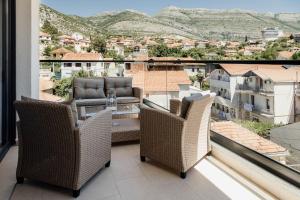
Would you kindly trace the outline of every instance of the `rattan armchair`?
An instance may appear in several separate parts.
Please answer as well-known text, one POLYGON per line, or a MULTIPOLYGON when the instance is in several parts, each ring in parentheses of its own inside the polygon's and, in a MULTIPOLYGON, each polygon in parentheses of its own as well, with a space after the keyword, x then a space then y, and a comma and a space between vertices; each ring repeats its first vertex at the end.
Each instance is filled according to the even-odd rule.
POLYGON ((74 190, 73 191, 73 197, 79 196, 81 187, 99 171, 103 167, 109 167, 111 158, 111 126, 112 116, 110 110, 104 110, 76 126, 73 117, 72 112, 70 107, 64 104, 35 101, 18 101, 14 104, 20 119, 18 126, 19 152, 17 171, 16 175, 18 183, 23 183, 24 178, 35 180, 74 190))
POLYGON ((210 119, 211 107, 214 97, 214 96, 207 95, 198 100, 192 101, 189 106, 185 117, 177 115, 179 111, 180 102, 172 100, 171 105, 171 113, 144 107, 141 110, 141 134, 140 155, 143 162, 148 158, 158 162, 172 169, 179 174, 182 178, 186 178, 186 172, 201 160, 206 155, 210 152, 209 136, 210 128, 210 119))

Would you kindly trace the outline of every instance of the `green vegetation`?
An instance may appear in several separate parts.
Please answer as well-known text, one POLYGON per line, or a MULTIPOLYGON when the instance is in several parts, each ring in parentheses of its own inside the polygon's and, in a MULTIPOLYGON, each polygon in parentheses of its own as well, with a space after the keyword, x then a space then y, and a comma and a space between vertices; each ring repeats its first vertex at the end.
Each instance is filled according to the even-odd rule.
POLYGON ((293 60, 300 60, 300 52, 296 52, 292 57, 293 60))
POLYGON ((205 77, 203 73, 202 72, 198 72, 196 75, 192 76, 189 77, 192 82, 193 86, 196 82, 198 82, 200 86, 200 90, 201 89, 205 91, 210 89, 209 83, 206 80, 205 82, 205 77))
POLYGON ((245 128, 246 128, 262 137, 268 137, 270 133, 270 130, 274 128, 281 126, 279 125, 274 125, 273 123, 261 122, 252 121, 248 120, 244 120, 242 121, 238 120, 236 122, 245 128))
POLYGON ((72 90, 72 82, 74 78, 79 77, 93 77, 95 76, 91 73, 82 70, 74 74, 73 75, 73 76, 69 78, 64 78, 60 80, 56 80, 54 86, 54 94, 61 97, 68 98, 69 92, 71 88, 72 90))
POLYGON ((93 38, 91 42, 91 48, 96 51, 96 52, 101 53, 104 55, 105 55, 107 51, 106 48, 106 39, 103 37, 98 36, 94 38, 93 38))
POLYGON ((205 53, 203 49, 197 48, 193 48, 188 50, 184 50, 181 48, 170 48, 166 46, 168 45, 162 44, 158 44, 160 45, 156 45, 149 48, 149 56, 152 57, 191 57, 194 59, 199 60, 204 57, 205 53))
POLYGON ((42 28, 42 29, 44 32, 49 34, 52 35, 58 34, 58 30, 55 26, 51 26, 53 25, 47 20, 46 20, 43 25, 42 28))
POLYGON ((108 52, 107 50, 104 56, 106 58, 112 58, 114 60, 124 60, 124 57, 120 55, 118 55, 116 51, 112 50, 108 50, 108 52))

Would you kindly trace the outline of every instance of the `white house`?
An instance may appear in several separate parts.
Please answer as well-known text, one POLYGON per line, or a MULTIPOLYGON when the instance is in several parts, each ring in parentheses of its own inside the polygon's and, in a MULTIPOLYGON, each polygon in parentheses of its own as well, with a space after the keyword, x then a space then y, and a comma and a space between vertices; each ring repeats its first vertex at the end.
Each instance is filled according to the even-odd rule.
POLYGON ((47 34, 49 33, 40 32, 39 38, 41 43, 51 42, 51 35, 47 34))
POLYGON ((296 74, 293 70, 279 69, 276 70, 264 68, 266 69, 260 69, 252 70, 244 74, 244 77, 246 77, 243 87, 245 88, 241 88, 241 103, 243 107, 241 111, 243 118, 249 118, 253 120, 269 122, 276 124, 287 124, 292 123, 296 121, 296 111, 295 113, 297 97, 295 96, 296 92, 296 85, 297 79, 296 74))
POLYGON ((296 42, 300 43, 300 33, 296 33, 293 35, 295 42, 296 42))
POLYGON ((83 70, 92 72, 94 75, 98 76, 102 76, 102 75, 104 71, 104 63, 102 62, 88 62, 91 61, 103 60, 103 58, 102 54, 98 53, 66 53, 62 59, 61 70, 61 76, 62 78, 71 77, 73 73, 83 70))
MULTIPOLYGON (((256 85, 249 80, 253 80, 255 78, 243 76, 248 72, 252 70, 267 69, 272 71, 279 70, 284 70, 286 69, 279 65, 257 65, 249 64, 251 65, 243 64, 220 64, 218 69, 211 72, 210 77, 210 86, 211 92, 215 92, 217 94, 214 105, 212 110, 213 114, 223 119, 230 120, 235 118, 242 119, 250 119, 251 117, 249 112, 254 113, 252 108, 260 109, 260 113, 262 113, 262 106, 255 106, 255 102, 257 104, 266 104, 268 103, 271 108, 272 100, 266 100, 261 97, 256 97, 256 99, 250 95, 247 96, 247 94, 252 92, 259 96, 259 92, 257 92, 257 87, 251 85, 256 85), (254 98, 254 104, 252 104, 254 98)), ((265 91, 267 91, 267 87, 265 91)))
POLYGON ((79 41, 84 39, 83 35, 79 33, 75 32, 77 33, 73 33, 71 37, 76 41, 79 41))

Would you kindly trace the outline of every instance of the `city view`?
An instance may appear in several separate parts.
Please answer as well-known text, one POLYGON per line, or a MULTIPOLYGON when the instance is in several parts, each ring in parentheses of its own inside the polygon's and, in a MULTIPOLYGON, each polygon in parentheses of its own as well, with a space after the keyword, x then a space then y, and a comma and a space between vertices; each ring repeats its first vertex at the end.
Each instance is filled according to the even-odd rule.
POLYGON ((300 13, 263 13, 238 9, 223 10, 195 8, 188 9, 171 6, 164 8, 152 16, 139 11, 131 9, 120 11, 105 12, 89 17, 70 15, 60 12, 42 3, 40 7, 40 60, 55 60, 56 62, 41 62, 40 81, 41 92, 40 97, 46 100, 59 101, 68 97, 74 77, 132 77, 134 86, 143 88, 145 98, 165 108, 170 109, 170 99, 178 99, 198 93, 205 94, 213 92, 216 96, 212 109, 212 130, 217 132, 228 138, 248 147, 296 170, 300 170, 300 152, 298 147, 300 143, 300 135, 296 133, 300 124, 300 107, 299 78, 300 66, 285 65, 241 64, 206 64, 199 61, 204 60, 300 60, 300 28, 299 19, 300 13), (154 61, 149 63, 142 63, 150 60, 154 61), (180 63, 169 62, 179 60, 180 63))

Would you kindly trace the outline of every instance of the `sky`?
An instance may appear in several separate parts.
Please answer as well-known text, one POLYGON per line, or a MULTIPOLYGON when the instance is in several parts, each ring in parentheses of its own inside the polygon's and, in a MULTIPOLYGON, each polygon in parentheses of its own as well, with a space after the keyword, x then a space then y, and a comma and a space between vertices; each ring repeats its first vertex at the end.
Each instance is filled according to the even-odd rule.
POLYGON ((251 10, 261 12, 271 12, 275 13, 282 12, 300 12, 300 0, 41 0, 41 2, 57 10, 66 14, 72 14, 82 16, 90 16, 101 13, 107 11, 116 11, 128 9, 132 9, 136 10, 152 15, 156 14, 160 10, 168 6, 174 6, 182 8, 197 8, 220 9, 232 9, 237 8, 245 10, 251 10))

